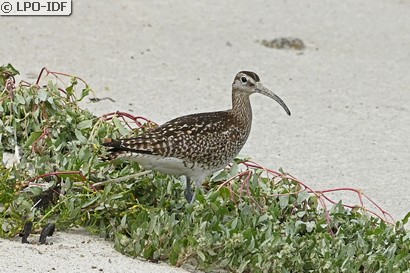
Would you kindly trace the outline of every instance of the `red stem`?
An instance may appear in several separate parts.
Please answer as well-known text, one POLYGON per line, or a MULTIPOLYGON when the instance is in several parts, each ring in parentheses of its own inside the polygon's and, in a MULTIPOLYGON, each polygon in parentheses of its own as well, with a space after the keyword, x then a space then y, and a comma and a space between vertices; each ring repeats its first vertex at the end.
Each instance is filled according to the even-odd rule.
POLYGON ((79 175, 82 179, 82 181, 87 181, 87 178, 83 175, 81 171, 61 171, 57 172, 52 172, 43 174, 35 177, 28 180, 27 179, 27 183, 30 183, 35 181, 38 179, 51 176, 56 176, 68 174, 70 175, 72 174, 79 175))
POLYGON ((139 120, 142 120, 148 123, 152 123, 153 124, 158 125, 158 124, 144 117, 139 116, 135 116, 126 112, 118 111, 114 112, 112 112, 105 114, 100 118, 103 118, 105 120, 110 120, 115 116, 117 116, 123 118, 124 122, 129 126, 127 122, 125 121, 124 117, 125 117, 131 120, 140 128, 144 128, 147 127, 143 125, 139 120))
MULTIPOLYGON (((331 221, 329 212, 327 208, 325 200, 333 204, 338 203, 324 194, 339 191, 354 191, 357 195, 362 209, 371 214, 388 223, 393 224, 393 223, 387 220, 387 216, 394 222, 393 216, 383 209, 375 202, 366 195, 361 190, 347 187, 336 188, 332 189, 320 190, 314 190, 301 181, 289 174, 283 174, 273 170, 266 168, 255 162, 251 161, 246 161, 241 163, 247 167, 261 169, 275 176, 279 176, 283 178, 287 178, 299 184, 304 187, 307 192, 311 193, 318 197, 318 199, 324 209, 327 222, 330 226, 331 221), (364 205, 362 195, 371 202, 383 215, 383 217, 377 213, 371 210, 367 209, 364 205)), ((353 209, 358 206, 342 204, 344 207, 353 209)), ((330 228, 330 230, 333 235, 333 232, 330 228)))
POLYGON ((88 86, 87 82, 81 78, 77 76, 71 75, 65 73, 53 71, 49 70, 47 67, 43 67, 40 72, 37 79, 36 84, 37 85, 38 85, 41 79, 42 75, 44 71, 46 72, 46 76, 50 74, 51 74, 56 77, 56 78, 62 82, 64 82, 57 76, 59 75, 68 77, 72 77, 79 80, 87 86, 88 86))

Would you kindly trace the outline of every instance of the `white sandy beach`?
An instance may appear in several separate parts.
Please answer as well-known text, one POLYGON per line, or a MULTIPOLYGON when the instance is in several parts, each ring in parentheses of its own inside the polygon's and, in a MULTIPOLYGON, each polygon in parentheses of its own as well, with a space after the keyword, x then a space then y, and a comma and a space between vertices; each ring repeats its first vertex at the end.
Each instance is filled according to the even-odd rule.
MULTIPOLYGON (((1 48, 0 53, 1 64, 11 63, 23 74, 19 79, 34 81, 42 67, 80 76, 91 84, 98 97, 110 97, 116 101, 87 102, 86 106, 98 115, 113 111, 120 110, 147 117, 160 123, 184 114, 226 109, 231 106, 231 84, 236 73, 242 70, 251 70, 259 75, 263 84, 272 90, 286 102, 293 115, 289 117, 277 103, 265 97, 256 95, 252 97, 254 119, 251 135, 241 154, 273 169, 282 168, 316 189, 349 187, 361 189, 397 220, 403 218, 410 208, 410 0, 287 1, 269 0, 247 1, 111 1, 85 1, 73 0, 73 11, 70 17, 0 17, 1 48), (255 40, 272 39, 280 37, 298 37, 307 45, 305 51, 280 50, 263 47, 255 40)), ((115 251, 111 243, 77 230, 68 232, 58 232, 48 240, 54 244, 48 246, 22 245, 18 241, 0 240, 0 263, 7 272, 182 272, 185 270, 126 257, 115 251)), ((341 195, 344 201, 355 202, 353 195, 341 195)))

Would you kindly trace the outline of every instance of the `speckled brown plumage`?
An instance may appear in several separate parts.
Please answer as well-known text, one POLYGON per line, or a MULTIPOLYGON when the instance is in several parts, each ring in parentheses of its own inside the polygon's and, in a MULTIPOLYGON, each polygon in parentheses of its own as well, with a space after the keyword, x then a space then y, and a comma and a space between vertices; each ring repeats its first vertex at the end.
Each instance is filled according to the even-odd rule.
MULTIPOLYGON (((275 99, 290 116, 290 112, 282 100, 262 85, 258 76, 254 72, 242 71, 237 74, 232 85, 232 108, 225 111, 212 112, 188 115, 174 119, 157 128, 131 139, 122 139, 102 144, 111 148, 106 159, 111 159, 122 157, 135 160, 147 169, 151 169, 174 175, 184 175, 188 177, 187 187, 190 191, 188 179, 194 179, 199 187, 204 178, 214 172, 223 168, 235 158, 245 144, 250 132, 252 120, 252 112, 249 97, 252 93, 260 93, 275 99)), ((186 191, 187 200, 190 196, 186 191)))
POLYGON ((205 169, 211 169, 226 166, 227 162, 239 153, 245 142, 249 134, 249 128, 237 127, 238 122, 231 111, 222 111, 220 112, 214 112, 190 115, 174 119, 153 130, 135 138, 130 139, 126 139, 104 144, 113 148, 112 151, 119 151, 154 155, 164 157, 173 157, 183 159, 187 164, 196 164, 205 169))

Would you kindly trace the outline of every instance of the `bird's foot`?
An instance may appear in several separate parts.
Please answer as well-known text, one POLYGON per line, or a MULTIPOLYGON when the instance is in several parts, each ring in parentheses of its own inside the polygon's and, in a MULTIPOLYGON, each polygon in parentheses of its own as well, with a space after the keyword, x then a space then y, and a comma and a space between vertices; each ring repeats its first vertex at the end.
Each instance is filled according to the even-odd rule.
POLYGON ((188 178, 186 181, 186 188, 184 192, 185 197, 187 201, 191 204, 193 204, 195 201, 195 193, 192 188, 191 185, 190 181, 188 178))

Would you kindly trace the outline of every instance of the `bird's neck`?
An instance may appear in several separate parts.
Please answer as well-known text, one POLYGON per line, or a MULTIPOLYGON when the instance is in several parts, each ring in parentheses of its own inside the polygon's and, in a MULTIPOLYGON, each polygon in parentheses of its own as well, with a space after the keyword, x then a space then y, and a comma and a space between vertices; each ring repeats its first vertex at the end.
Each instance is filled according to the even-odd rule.
POLYGON ((249 98, 249 94, 245 94, 241 92, 233 92, 232 95, 232 113, 241 125, 247 127, 249 131, 251 126, 252 120, 252 111, 250 102, 249 98))

